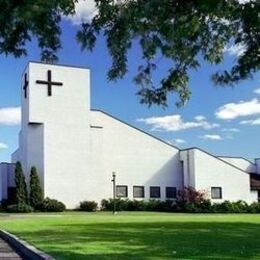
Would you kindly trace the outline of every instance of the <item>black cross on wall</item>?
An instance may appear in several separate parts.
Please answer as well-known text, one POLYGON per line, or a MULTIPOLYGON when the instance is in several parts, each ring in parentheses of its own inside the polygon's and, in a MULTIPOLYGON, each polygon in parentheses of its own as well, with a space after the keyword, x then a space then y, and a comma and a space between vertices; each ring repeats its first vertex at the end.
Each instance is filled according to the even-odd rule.
POLYGON ((24 98, 27 98, 27 90, 29 82, 28 81, 27 77, 27 73, 25 73, 24 80, 23 91, 24 89, 24 98))
POLYGON ((42 84, 47 85, 48 89, 48 96, 52 96, 52 86, 61 86, 64 84, 60 82, 56 82, 52 81, 52 74, 51 70, 48 70, 47 73, 47 81, 41 80, 36 80, 37 85, 38 84, 42 84))

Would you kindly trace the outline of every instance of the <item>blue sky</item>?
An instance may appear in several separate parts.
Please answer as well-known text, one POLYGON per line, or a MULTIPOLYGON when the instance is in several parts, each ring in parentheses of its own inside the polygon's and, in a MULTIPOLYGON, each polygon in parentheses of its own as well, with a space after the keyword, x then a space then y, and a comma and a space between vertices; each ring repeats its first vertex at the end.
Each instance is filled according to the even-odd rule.
MULTIPOLYGON (((71 65, 81 65, 91 68, 91 107, 101 109, 131 124, 181 148, 197 146, 217 155, 241 156, 250 159, 260 157, 260 93, 259 74, 255 75, 254 79, 244 81, 234 87, 216 87, 210 80, 210 75, 217 70, 229 67, 234 61, 242 48, 232 47, 226 51, 224 63, 217 67, 202 63, 201 68, 196 72, 191 73, 190 87, 192 92, 191 100, 182 108, 175 107, 177 96, 171 96, 167 110, 154 106, 150 108, 140 104, 138 98, 135 94, 139 88, 133 84, 133 79, 140 61, 140 51, 137 45, 129 52, 129 72, 124 79, 117 82, 107 82, 106 73, 111 61, 106 49, 105 41, 102 37, 98 39, 97 45, 93 53, 81 52, 80 48, 75 41, 75 34, 77 27, 70 21, 62 21, 63 33, 62 38, 63 48, 59 53, 59 63, 71 65)), ((39 61, 39 50, 33 41, 28 46, 28 56, 18 59, 11 57, 0 56, 0 141, 0 161, 10 161, 10 154, 18 147, 18 134, 20 127, 18 120, 20 102, 21 82, 21 75, 27 63, 32 60, 39 61)), ((159 80, 157 76, 162 75, 169 63, 162 61, 155 80, 159 80)))

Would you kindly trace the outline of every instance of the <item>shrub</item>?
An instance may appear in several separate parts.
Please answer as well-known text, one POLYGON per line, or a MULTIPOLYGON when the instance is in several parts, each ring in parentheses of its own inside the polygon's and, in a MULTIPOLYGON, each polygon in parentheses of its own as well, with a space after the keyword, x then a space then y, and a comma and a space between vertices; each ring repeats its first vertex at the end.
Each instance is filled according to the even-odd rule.
POLYGON ((177 201, 180 203, 184 203, 182 204, 189 203, 195 203, 197 204, 203 202, 206 198, 206 192, 204 191, 199 191, 192 187, 184 187, 183 189, 178 191, 177 196, 177 201))
POLYGON ((259 202, 256 202, 252 203, 252 204, 248 206, 248 211, 251 213, 260 213, 260 203, 259 202))
POLYGON ((198 205, 201 213, 210 213, 212 210, 212 204, 210 200, 208 199, 201 201, 198 205))
MULTIPOLYGON (((140 200, 131 200, 125 199, 127 200, 119 199, 115 199, 116 207, 116 211, 172 211, 172 201, 148 200, 150 201, 140 200)), ((114 200, 112 199, 103 199, 101 202, 101 209, 104 210, 109 210, 109 211, 113 210, 114 204, 114 200)))
POLYGON ((47 212, 61 212, 65 211, 66 207, 63 203, 57 200, 53 199, 51 199, 47 197, 48 198, 45 198, 40 208, 42 211, 47 212))
POLYGON ((30 190, 29 201, 31 206, 35 209, 40 209, 41 206, 44 198, 42 189, 40 185, 40 181, 38 176, 37 171, 35 167, 33 167, 31 168, 30 181, 30 190))
POLYGON ((249 212, 249 207, 247 203, 243 201, 231 202, 229 201, 225 201, 221 203, 214 203, 212 206, 212 212, 217 213, 245 213, 249 212))
POLYGON ((21 204, 14 204, 7 206, 6 211, 12 213, 28 213, 33 212, 33 208, 29 205, 20 203, 21 204))
POLYGON ((80 202, 80 207, 78 208, 82 211, 92 212, 97 210, 98 204, 94 201, 82 201, 84 202, 80 202))
POLYGON ((103 199, 101 202, 101 209, 104 210, 112 211, 114 208, 114 201, 116 204, 116 211, 122 211, 127 210, 129 201, 128 199, 125 200, 117 198, 118 199, 114 199, 116 200, 109 198, 111 199, 105 200, 107 199, 103 199))
MULTIPOLYGON (((235 202, 225 201, 221 203, 214 203, 212 204, 210 200, 206 199, 201 199, 193 201, 176 201, 168 200, 170 201, 150 200, 130 200, 116 199, 116 211, 148 211, 171 212, 175 212, 198 213, 260 213, 260 203, 255 202, 250 205, 243 201, 239 201, 235 202)), ((113 210, 113 199, 103 199, 101 203, 101 210, 113 210)))
POLYGON ((22 166, 20 162, 19 161, 16 163, 15 170, 15 176, 16 192, 15 196, 16 204, 27 204, 28 200, 28 196, 27 187, 24 174, 23 173, 22 166))

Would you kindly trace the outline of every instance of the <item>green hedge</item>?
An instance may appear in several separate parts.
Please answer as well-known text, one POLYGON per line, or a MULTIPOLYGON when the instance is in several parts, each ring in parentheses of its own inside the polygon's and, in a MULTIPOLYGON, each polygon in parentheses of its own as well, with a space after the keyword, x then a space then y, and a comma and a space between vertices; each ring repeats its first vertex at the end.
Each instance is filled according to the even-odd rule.
POLYGON ((18 203, 20 204, 15 204, 9 205, 7 206, 6 211, 12 213, 29 213, 33 212, 33 208, 29 205, 22 203, 18 203))
MULTIPOLYGON (((175 212, 198 213, 260 213, 260 203, 255 202, 251 204, 247 204, 246 202, 242 201, 233 202, 225 201, 221 203, 213 203, 209 200, 203 200, 197 203, 193 202, 193 203, 189 202, 185 203, 176 201, 171 201, 149 200, 131 200, 115 199, 116 207, 116 211, 148 211, 171 212, 175 212)), ((103 199, 101 202, 101 210, 112 211, 114 206, 114 199, 103 199)))
POLYGON ((40 205, 40 210, 44 212, 62 212, 66 210, 66 206, 61 202, 57 200, 53 199, 51 199, 47 197, 48 198, 45 198, 41 206, 40 205))
POLYGON ((97 210, 98 206, 98 205, 99 204, 94 201, 84 201, 80 202, 79 210, 82 211, 92 212, 97 210))

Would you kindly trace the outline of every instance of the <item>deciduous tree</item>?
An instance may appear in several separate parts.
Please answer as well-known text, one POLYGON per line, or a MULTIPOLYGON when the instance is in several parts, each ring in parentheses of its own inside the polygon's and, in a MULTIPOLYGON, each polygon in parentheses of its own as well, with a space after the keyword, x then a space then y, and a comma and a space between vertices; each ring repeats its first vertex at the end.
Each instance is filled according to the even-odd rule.
MULTIPOLYGON (((107 47, 112 58, 112 64, 107 75, 109 80, 117 80, 124 77, 128 70, 128 53, 134 42, 138 42, 141 46, 143 62, 139 66, 137 74, 134 80, 139 87, 138 94, 142 103, 150 105, 155 104, 163 106, 167 106, 167 98, 170 93, 177 93, 179 97, 178 105, 183 105, 190 97, 189 80, 191 71, 199 68, 203 60, 211 64, 219 64, 223 62, 223 52, 227 44, 234 44, 244 49, 229 70, 219 71, 212 75, 213 82, 220 85, 231 85, 252 77, 259 68, 258 42, 260 42, 258 28, 259 2, 251 0, 166 0, 95 0, 97 8, 97 13, 89 23, 83 23, 77 34, 77 39, 83 50, 93 50, 98 36, 101 33, 106 39, 107 47), (170 62, 167 70, 159 82, 153 80, 153 75, 165 59, 170 62)), ((35 37, 42 52, 42 60, 54 62, 57 58, 57 52, 61 47, 60 37, 61 31, 60 23, 61 17, 74 14, 76 0, 67 0, 45 1, 40 0, 30 1, 0 0, 0 53, 11 54, 17 57, 26 54, 25 43, 35 37)))

